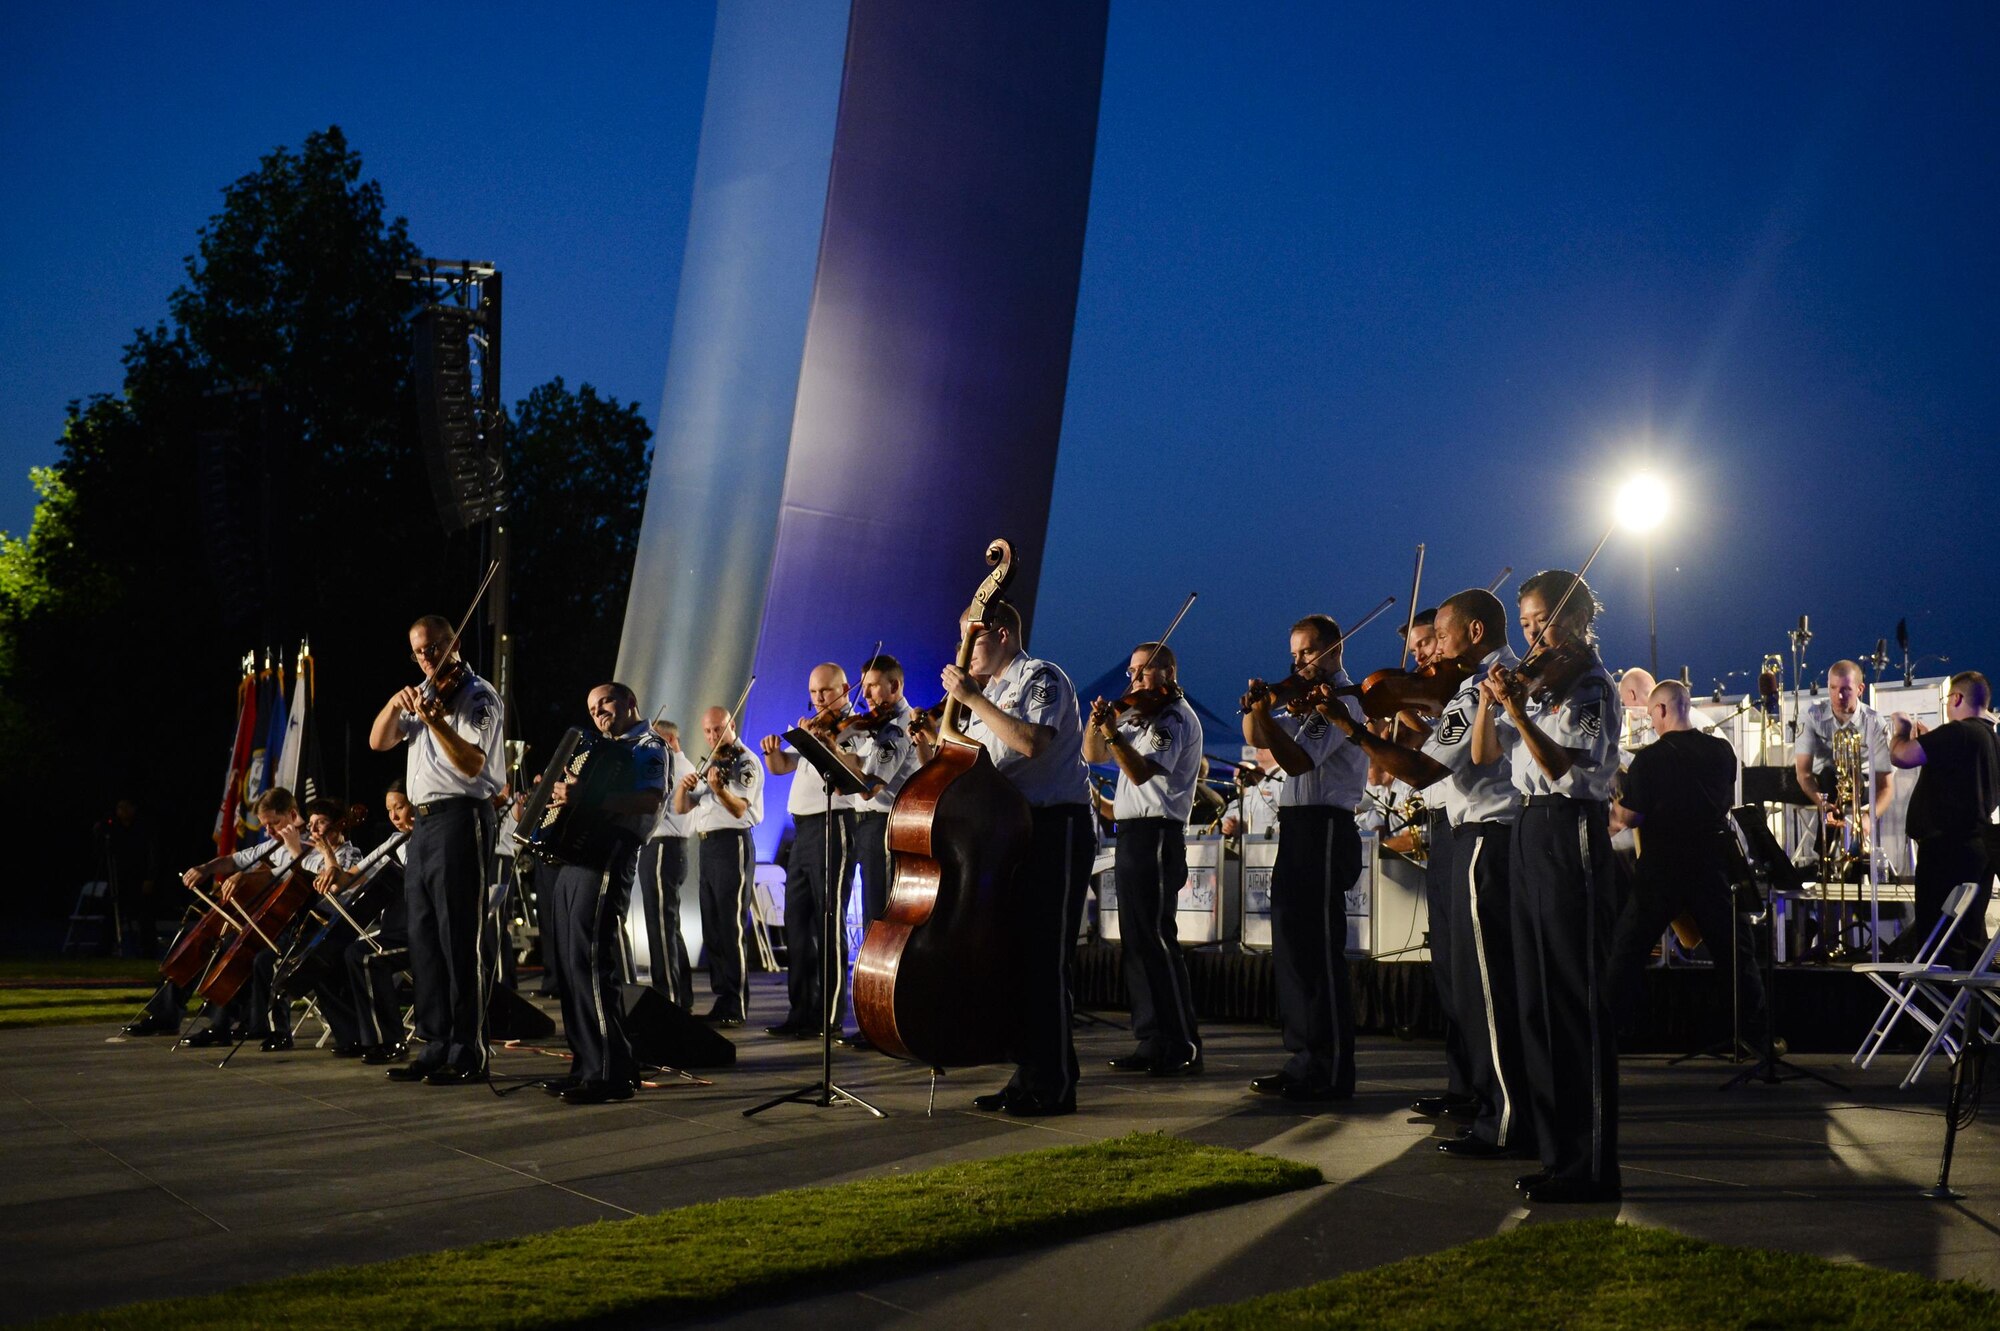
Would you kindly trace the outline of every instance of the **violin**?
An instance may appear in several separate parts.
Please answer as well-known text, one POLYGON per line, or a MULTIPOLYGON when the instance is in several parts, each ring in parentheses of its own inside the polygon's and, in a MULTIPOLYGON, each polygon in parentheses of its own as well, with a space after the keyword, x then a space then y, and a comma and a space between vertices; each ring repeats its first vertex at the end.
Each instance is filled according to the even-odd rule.
POLYGON ((1596 664, 1595 653, 1583 642, 1550 642, 1533 652, 1508 674, 1525 686, 1528 696, 1545 705, 1568 695, 1578 680, 1596 664))
POLYGON ((1304 662, 1298 663, 1290 673, 1274 685, 1259 678, 1251 679, 1247 690, 1240 700, 1240 712, 1248 714, 1261 702, 1275 712, 1281 708, 1294 715, 1303 715, 1314 707, 1306 696, 1319 681, 1306 678, 1301 672, 1312 668, 1394 604, 1396 597, 1386 598, 1366 615, 1304 662))
POLYGON ((448 701, 470 674, 469 668, 457 652, 458 645, 499 569, 499 560, 491 561, 467 611, 444 646, 436 670, 419 685, 419 696, 427 703, 448 701))
POLYGON ((1111 720, 1114 725, 1128 716, 1151 718, 1182 700, 1186 695, 1177 683, 1163 687, 1134 689, 1108 705, 1111 712, 1111 720))
POLYGON ((1371 673, 1358 685, 1335 686, 1319 685, 1310 696, 1314 706, 1329 702, 1335 697, 1350 696, 1359 700, 1365 717, 1372 720, 1386 720, 1396 717, 1405 710, 1416 710, 1436 715, 1473 675, 1475 667, 1448 657, 1414 671, 1397 668, 1385 668, 1371 673))

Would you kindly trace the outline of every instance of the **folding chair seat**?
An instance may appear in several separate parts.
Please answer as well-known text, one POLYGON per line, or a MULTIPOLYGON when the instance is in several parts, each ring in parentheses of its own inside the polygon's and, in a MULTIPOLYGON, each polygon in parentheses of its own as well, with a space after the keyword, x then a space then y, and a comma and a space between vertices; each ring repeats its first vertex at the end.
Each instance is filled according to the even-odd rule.
POLYGON ((1968 882, 1953 889, 1947 897, 1941 915, 1910 961, 1861 963, 1850 967, 1852 973, 1863 975, 1886 994, 1888 999, 1850 1061, 1868 1068, 1902 1018, 1907 1015, 1935 1035, 1945 1001, 1928 1006, 1917 1002, 1922 992, 1914 981, 1927 973, 1949 969, 1939 959, 1972 912, 1978 885, 1968 882))

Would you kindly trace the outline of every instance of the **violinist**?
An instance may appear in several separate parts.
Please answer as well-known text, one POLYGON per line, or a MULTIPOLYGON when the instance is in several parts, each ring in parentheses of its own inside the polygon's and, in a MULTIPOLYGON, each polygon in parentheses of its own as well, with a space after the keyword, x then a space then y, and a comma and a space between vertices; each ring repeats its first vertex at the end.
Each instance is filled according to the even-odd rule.
POLYGON ((1202 1072, 1200 1040, 1186 966, 1178 941, 1176 915, 1179 895, 1188 878, 1185 835, 1202 763, 1202 727, 1177 684, 1177 661, 1171 648, 1151 641, 1134 648, 1127 667, 1131 691, 1117 701, 1093 700, 1081 750, 1086 763, 1114 762, 1118 768, 1112 810, 1117 827, 1114 868, 1119 922, 1136 1051, 1109 1061, 1113 1070, 1173 1078, 1202 1072))
MULTIPOLYGON (((356 1007, 358 1052, 361 1061, 374 1067, 397 1063, 405 1053, 402 1007, 396 994, 396 973, 407 968, 409 940, 405 890, 399 885, 373 929, 373 940, 356 939, 344 950, 344 961, 356 1007)), ((384 793, 383 805, 392 833, 412 834, 415 826, 415 811, 408 798, 402 778, 392 781, 384 793)), ((407 841, 392 853, 395 875, 404 877, 409 847, 407 841)))
POLYGON ((405 782, 416 818, 406 857, 405 884, 416 1029, 426 1048, 412 1063, 388 1070, 390 1080, 445 1085, 485 1082, 487 1075, 486 1008, 497 938, 489 926, 485 877, 495 840, 496 816, 492 801, 505 780, 503 709, 498 693, 461 657, 452 624, 440 616, 427 615, 413 623, 407 633, 411 657, 424 675, 424 687, 401 688, 380 710, 371 727, 369 746, 380 753, 407 746, 405 782))
MULTIPOLYGON (((305 805, 306 845, 298 859, 298 874, 311 876, 318 896, 338 890, 343 870, 352 869, 362 859, 360 849, 347 839, 341 826, 345 807, 333 799, 317 798, 305 805)), ((289 1000, 275 993, 273 983, 279 956, 300 944, 310 913, 303 911, 273 941, 278 949, 260 952, 252 964, 252 1010, 262 1025, 251 1034, 263 1034, 262 1052, 279 1052, 293 1049, 289 1000)), ((360 1051, 352 1001, 343 978, 342 982, 318 981, 313 988, 314 1005, 333 1036, 335 1056, 352 1057, 360 1051)))
MULTIPOLYGON (((687 849, 691 831, 689 818, 674 811, 672 798, 666 799, 641 851, 634 891, 641 904, 641 916, 647 939, 651 986, 684 1011, 692 1007, 691 965, 681 927, 680 896, 688 861, 687 849)), ((671 793, 694 764, 682 750, 679 725, 671 720, 654 720, 651 729, 662 745, 664 760, 663 789, 671 793)))
MULTIPOLYGON (((1253 679, 1243 700, 1245 742, 1269 750, 1287 778, 1279 794, 1279 844, 1271 882, 1271 918, 1279 1016, 1289 1060, 1280 1071, 1252 1080, 1251 1091, 1307 1104, 1351 1099, 1354 1089, 1354 1013, 1346 956, 1345 895, 1362 868, 1362 844, 1354 812, 1363 798, 1367 761, 1362 749, 1318 711, 1277 711, 1281 692, 1253 679)), ((1341 667, 1340 630, 1332 618, 1315 613, 1296 622, 1288 637, 1294 674, 1286 683, 1300 692, 1322 682, 1343 687, 1352 683, 1341 667)), ((1330 698, 1328 707, 1354 719, 1349 698, 1330 698)))
MULTIPOLYGON (((544 960, 557 971, 563 1011, 563 1033, 573 1056, 568 1076, 543 1080, 543 1088, 572 1106, 630 1099, 637 1079, 637 1066, 623 1022, 621 945, 625 907, 631 893, 641 841, 650 831, 664 801, 665 746, 640 719, 633 689, 612 680, 593 687, 586 698, 586 710, 602 741, 629 747, 632 759, 630 788, 604 794, 602 804, 617 842, 601 869, 582 864, 562 864, 540 914, 544 960)), ((550 808, 567 802, 571 782, 559 778, 550 793, 550 808)))
MULTIPOLYGON (((865 921, 880 919, 886 907, 893 871, 886 843, 889 814, 898 793, 921 764, 911 732, 915 713, 904 695, 904 671, 896 657, 880 653, 862 666, 861 690, 870 710, 842 732, 838 747, 855 761, 861 774, 880 785, 856 803, 854 825, 855 857, 859 867, 865 921)), ((859 1049, 871 1047, 859 1031, 842 1039, 842 1044, 859 1049)))
POLYGON ((1019 901, 1019 932, 1012 941, 1020 984, 1012 1047, 1017 1069, 1003 1090, 974 1098, 974 1107, 1026 1118, 1073 1113, 1078 1070, 1071 1034, 1072 1005, 1068 977, 1095 848, 1088 774, 1082 758, 1082 722, 1073 685, 1059 666, 1026 655, 1019 612, 1010 602, 990 601, 984 624, 959 626, 972 634, 969 672, 947 664, 940 675, 945 693, 970 710, 961 731, 985 749, 1000 773, 1013 783, 1032 809, 1031 842, 1012 887, 1019 901))
POLYGON ((762 822, 765 772, 759 760, 738 741, 734 718, 729 710, 715 705, 703 714, 703 731, 710 753, 703 767, 684 776, 674 790, 673 807, 677 815, 692 815, 691 826, 699 841, 697 873, 700 911, 709 959, 710 984, 716 1000, 702 1019, 726 1027, 742 1026, 747 1013, 747 959, 745 918, 756 858, 749 831, 762 822))
MULTIPOLYGON (((264 843, 251 845, 184 871, 181 882, 192 889, 214 875, 225 875, 215 898, 226 906, 248 897, 284 870, 304 851, 304 828, 294 796, 287 788, 273 787, 258 797, 253 810, 267 837, 264 843)), ((182 1038, 181 1046, 197 1048, 237 1043, 239 1029, 250 1027, 256 1010, 250 985, 243 985, 226 1005, 206 1004, 203 1010, 211 1024, 182 1038)), ((169 1014, 177 1026, 186 997, 168 985, 148 1015, 165 1020, 169 1014)))
MULTIPOLYGON (((842 993, 824 994, 822 948, 823 918, 830 892, 836 899, 836 919, 844 921, 853 868, 853 796, 830 794, 822 775, 786 746, 779 735, 766 735, 761 742, 765 765, 772 776, 792 775, 786 808, 793 821, 795 838, 786 871, 785 916, 789 1010, 781 1023, 766 1028, 768 1034, 783 1038, 818 1036, 827 1020, 840 1020, 842 993), (834 876, 827 882, 828 858, 834 876)), ((850 715, 848 678, 842 666, 828 661, 812 668, 808 680, 809 713, 796 724, 831 741, 841 720, 850 715)), ((846 975, 846 957, 841 957, 836 976, 846 975)))
POLYGON ((1616 1040, 1608 966, 1618 906, 1607 810, 1618 768, 1619 710, 1616 688, 1595 652, 1592 624, 1599 605, 1580 575, 1550 569, 1524 581, 1518 595, 1519 625, 1533 649, 1518 670, 1489 666, 1472 726, 1475 761, 1510 759, 1513 783, 1523 798, 1509 855, 1526 1079, 1542 1169, 1519 1183, 1531 1202, 1607 1202, 1619 1198, 1616 1040))
POLYGON ((1492 593, 1473 587, 1445 599, 1434 616, 1433 666, 1463 680, 1439 710, 1436 724, 1417 751, 1366 735, 1359 740, 1373 760, 1417 790, 1436 790, 1439 820, 1432 823, 1426 886, 1433 976, 1447 1020, 1447 1088, 1444 1095, 1421 1097, 1412 1108, 1421 1115, 1471 1118, 1467 1133, 1438 1143, 1444 1153, 1475 1158, 1523 1153, 1530 1147, 1532 1128, 1523 1094, 1525 1076, 1518 1015, 1508 856, 1519 801, 1505 755, 1480 762, 1472 750, 1472 725, 1486 669, 1518 663, 1508 642, 1506 609, 1492 593))

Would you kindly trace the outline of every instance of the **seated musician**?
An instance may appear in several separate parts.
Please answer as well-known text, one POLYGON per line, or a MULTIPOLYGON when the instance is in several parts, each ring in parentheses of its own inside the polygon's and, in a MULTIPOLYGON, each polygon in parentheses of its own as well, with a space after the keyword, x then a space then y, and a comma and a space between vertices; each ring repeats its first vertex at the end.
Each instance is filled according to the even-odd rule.
MULTIPOLYGON (((254 961, 251 982, 253 1019, 261 1023, 251 1034, 263 1034, 261 1049, 268 1053, 293 1049, 290 996, 277 993, 273 984, 281 955, 288 957, 316 932, 323 919, 308 908, 275 937, 276 950, 261 951, 254 961)), ((346 839, 341 822, 347 810, 339 801, 323 798, 309 801, 305 808, 308 845, 299 859, 297 873, 313 877, 315 895, 321 897, 338 888, 340 871, 353 869, 362 858, 359 848, 346 839)), ((336 1055, 353 1056, 358 1050, 352 1000, 342 975, 318 976, 312 986, 313 1001, 333 1037, 336 1055)))
MULTIPOLYGON (((273 787, 258 798, 253 808, 267 839, 184 871, 181 881, 192 890, 209 877, 227 874, 214 898, 227 912, 265 886, 304 852, 304 826, 293 794, 283 787, 273 787)), ((255 1010, 251 985, 245 984, 227 1005, 205 1004, 209 1025, 181 1039, 184 1047, 204 1047, 236 1043, 239 1031, 250 1026, 255 1010)))
MULTIPOLYGON (((665 745, 640 718, 633 689, 616 681, 596 685, 587 696, 587 711, 602 740, 630 746, 632 761, 630 789, 605 793, 597 811, 608 817, 617 839, 604 866, 564 863, 541 913, 543 955, 559 971, 564 1033, 573 1056, 570 1074, 541 1083, 567 1105, 587 1105, 630 1099, 638 1082, 638 1069, 624 1025, 618 936, 636 874, 638 850, 656 820, 664 799, 665 745)), ((562 778, 550 793, 550 807, 560 809, 569 801, 574 784, 562 778)))
MULTIPOLYGON (((1026 655, 1019 611, 1007 601, 990 602, 984 625, 960 627, 973 632, 969 672, 947 664, 940 675, 945 692, 969 710, 962 733, 985 748, 997 769, 1014 784, 1031 808, 1031 841, 1013 883, 1020 900, 1017 971, 1022 985, 1014 1039, 1015 1073, 1000 1091, 974 1097, 973 1107, 1027 1118, 1074 1112, 1078 1067, 1071 1034, 1071 1000, 1068 972, 1085 905, 1090 866, 1095 849, 1088 773, 1082 758, 1082 720, 1072 682, 1058 666, 1026 655)), ((934 753, 935 732, 926 726, 919 731, 920 753, 934 753)))
POLYGON ((392 854, 392 865, 385 865, 382 873, 395 875, 394 889, 386 894, 386 904, 370 935, 350 942, 344 951, 344 963, 355 1003, 357 1052, 362 1062, 374 1066, 399 1063, 406 1053, 402 1008, 396 989, 396 975, 407 969, 409 943, 406 904, 401 882, 409 835, 415 827, 415 813, 400 777, 386 789, 383 802, 392 833, 406 839, 392 854))
POLYGON ((698 862, 699 901, 714 1003, 701 1019, 727 1028, 742 1025, 748 1013, 746 914, 756 859, 750 831, 762 822, 765 773, 761 762, 738 741, 735 719, 728 709, 716 705, 703 714, 703 730, 710 754, 704 770, 690 771, 673 791, 675 813, 692 816, 692 828, 699 839, 698 862))

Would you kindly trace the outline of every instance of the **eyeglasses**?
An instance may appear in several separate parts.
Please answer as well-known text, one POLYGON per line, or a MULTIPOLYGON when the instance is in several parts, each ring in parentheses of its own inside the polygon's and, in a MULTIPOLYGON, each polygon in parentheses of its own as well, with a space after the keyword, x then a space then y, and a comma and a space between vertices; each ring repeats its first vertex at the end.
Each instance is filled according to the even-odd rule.
POLYGON ((410 655, 413 661, 421 662, 426 660, 435 661, 442 659, 447 653, 448 648, 443 645, 432 645, 417 649, 413 649, 410 655))

